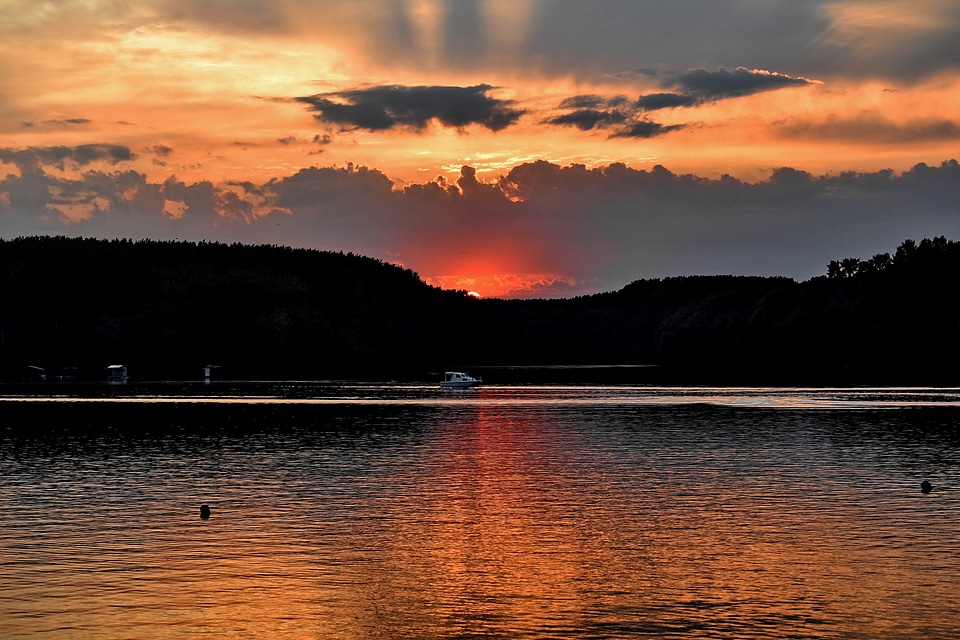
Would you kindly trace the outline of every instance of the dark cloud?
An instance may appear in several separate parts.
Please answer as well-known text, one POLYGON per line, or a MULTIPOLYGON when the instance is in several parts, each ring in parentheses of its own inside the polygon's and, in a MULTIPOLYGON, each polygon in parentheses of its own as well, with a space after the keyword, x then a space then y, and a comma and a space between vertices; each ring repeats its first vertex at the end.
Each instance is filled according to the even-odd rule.
POLYGON ((525 52, 538 67, 562 75, 618 72, 635 66, 637 60, 657 61, 660 66, 641 69, 647 77, 657 77, 665 67, 676 69, 722 64, 779 70, 787 74, 821 78, 886 78, 912 82, 960 67, 960 38, 956 38, 960 15, 960 2, 873 3, 814 0, 799 2, 792 0, 731 0, 717 3, 688 0, 637 2, 633 0, 555 0, 541 3, 525 52), (875 13, 865 20, 855 7, 870 5, 875 13))
POLYGON ((781 122, 776 125, 776 129, 780 135, 788 138, 845 141, 867 144, 887 145, 892 144, 907 144, 917 142, 960 139, 960 121, 945 119, 916 119, 901 123, 894 122, 875 112, 867 112, 853 118, 842 118, 833 116, 817 121, 795 119, 781 122))
POLYGON ((564 99, 560 105, 560 109, 572 109, 572 111, 546 120, 546 124, 561 126, 573 126, 583 131, 595 129, 610 130, 610 137, 622 137, 651 138, 684 128, 682 124, 665 125, 652 122, 641 113, 646 110, 637 103, 632 104, 624 95, 608 98, 593 94, 585 94, 564 99))
POLYGON ((695 69, 679 75, 672 80, 667 82, 667 86, 678 86, 686 95, 696 97, 703 101, 712 101, 728 98, 739 97, 783 88, 807 85, 811 82, 804 78, 796 78, 782 74, 739 67, 734 69, 721 68, 715 71, 708 71, 704 69, 695 69))
POLYGON ((562 100, 560 109, 573 109, 573 111, 548 119, 547 124, 576 127, 582 130, 601 128, 613 129, 610 137, 652 138, 685 128, 686 124, 663 124, 651 121, 643 113, 679 107, 691 107, 720 100, 744 96, 766 91, 809 84, 810 80, 740 67, 732 70, 721 68, 716 71, 697 69, 674 75, 658 73, 662 87, 678 89, 676 92, 663 92, 643 95, 631 104, 622 96, 609 99, 591 94, 580 95, 562 100))
POLYGON ((170 155, 173 151, 172 147, 164 144, 154 144, 149 147, 148 150, 155 155, 161 157, 166 157, 170 155))
POLYGON ((43 124, 63 126, 66 125, 74 125, 87 124, 93 122, 89 119, 85 118, 69 118, 71 119, 47 120, 43 121, 43 124))
POLYGON ((400 127, 422 130, 434 119, 446 127, 461 128, 474 123, 495 131, 499 131, 515 123, 524 112, 513 108, 513 101, 495 99, 488 95, 492 88, 489 84, 469 87, 443 86, 409 86, 388 85, 296 98, 296 101, 309 105, 310 110, 318 113, 314 117, 320 121, 337 125, 345 130, 360 129, 379 131, 400 127))
POLYGON ((628 127, 612 134, 612 137, 641 138, 652 138, 685 128, 684 124, 665 125, 651 121, 646 120, 642 120, 633 123, 628 127))
POLYGON ((116 164, 123 161, 133 160, 136 156, 128 147, 120 145, 100 144, 88 144, 74 147, 72 151, 71 159, 81 166, 97 161, 103 160, 111 164, 116 164))
MULTIPOLYGON (((537 289, 537 295, 570 295, 616 289, 637 278, 723 273, 807 277, 823 274, 828 262, 840 256, 867 256, 894 249, 903 239, 940 236, 960 238, 960 165, 955 160, 935 165, 919 164, 900 174, 889 170, 819 176, 789 167, 778 168, 766 180, 750 183, 726 176, 715 179, 673 172, 662 166, 638 170, 619 163, 592 168, 539 161, 517 166, 496 180, 486 180, 473 168, 465 165, 455 183, 440 179, 398 188, 383 172, 365 167, 312 167, 268 182, 185 183, 172 176, 160 184, 135 171, 88 170, 72 180, 40 169, 0 178, 0 236, 54 234, 196 239, 281 244, 354 252, 386 259, 399 256, 405 265, 426 276, 450 274, 449 259, 467 251, 506 273, 556 274, 557 288, 537 289), (590 282, 589 288, 570 288, 570 282, 590 282)), ((0 149, 0 161, 19 163, 29 155, 36 163, 37 151, 0 149)), ((57 151, 52 158, 71 155, 57 151)))
POLYGON ((560 108, 567 109, 595 109, 607 106, 608 102, 604 96, 593 94, 585 94, 583 95, 573 96, 563 100, 560 105, 560 108))
POLYGON ((113 165, 126 161, 133 160, 137 156, 127 147, 122 145, 102 144, 87 144, 73 147, 61 146, 38 147, 16 150, 8 148, 0 148, 0 160, 16 165, 23 171, 33 171, 44 165, 63 167, 68 163, 81 167, 85 166, 97 161, 104 161, 113 165))
MULTIPOLYGON (((628 105, 623 108, 607 109, 582 108, 545 120, 546 124, 558 126, 573 126, 582 131, 597 129, 608 130, 610 138, 652 138, 685 128, 686 124, 674 124, 666 125, 652 121, 642 115, 642 109, 637 109, 628 105)), ((564 100, 561 106, 577 104, 600 104, 600 100, 576 100, 564 100)))
POLYGON ((734 69, 721 68, 715 71, 709 71, 705 69, 694 69, 680 74, 665 76, 661 73, 661 86, 678 90, 676 92, 647 94, 640 97, 634 105, 643 112, 670 108, 689 107, 769 91, 812 84, 808 79, 791 77, 784 74, 738 67, 734 69))
MULTIPOLYGON (((831 24, 822 0, 807 2, 772 0, 760 3, 749 0, 732 0, 720 3, 705 3, 699 0, 671 0, 667 2, 637 2, 633 0, 557 0, 544 3, 535 17, 528 47, 546 67, 563 75, 587 71, 614 73, 637 66, 636 61, 655 61, 664 68, 684 69, 709 63, 720 64, 734 62, 745 66, 784 69, 792 73, 808 73, 810 67, 806 63, 811 49, 830 31, 831 24)), ((642 70, 649 76, 657 74, 660 69, 649 67, 642 70)), ((834 60, 835 67, 843 61, 834 60)))
POLYGON ((662 109, 695 106, 699 101, 699 97, 691 96, 674 93, 656 93, 642 96, 635 103, 638 108, 643 111, 653 111, 662 109))
POLYGON ((630 100, 627 97, 622 95, 610 97, 593 94, 585 94, 566 98, 561 103, 559 108, 566 109, 615 109, 629 105, 630 100))
POLYGON ((603 111, 592 109, 581 109, 568 114, 561 115, 547 121, 548 124, 559 125, 563 126, 568 125, 574 126, 581 130, 589 130, 598 127, 606 127, 625 122, 628 117, 621 112, 617 111, 603 111))
POLYGON ((545 120, 547 124, 562 126, 574 126, 583 131, 599 128, 609 128, 624 124, 633 118, 633 109, 629 108, 629 100, 624 96, 605 97, 593 94, 584 94, 564 99, 560 105, 560 109, 571 109, 571 112, 545 120))

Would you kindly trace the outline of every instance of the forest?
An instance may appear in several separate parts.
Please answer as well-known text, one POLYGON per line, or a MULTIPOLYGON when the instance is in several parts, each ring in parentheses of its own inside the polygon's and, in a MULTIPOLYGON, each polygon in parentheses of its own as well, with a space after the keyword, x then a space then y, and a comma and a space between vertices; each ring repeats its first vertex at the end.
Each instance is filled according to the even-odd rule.
POLYGON ((823 275, 801 282, 782 277, 700 276, 637 280, 617 291, 565 299, 480 299, 427 285, 412 271, 365 256, 264 245, 31 237, 0 241, 0 380, 11 382, 43 379, 102 380, 109 365, 123 364, 135 380, 198 380, 206 365, 216 365, 224 377, 236 380, 430 380, 445 369, 464 368, 484 373, 487 381, 550 380, 576 375, 578 380, 700 384, 960 384, 960 308, 955 299, 960 276, 960 243, 941 237, 901 243, 893 253, 831 261, 823 275))

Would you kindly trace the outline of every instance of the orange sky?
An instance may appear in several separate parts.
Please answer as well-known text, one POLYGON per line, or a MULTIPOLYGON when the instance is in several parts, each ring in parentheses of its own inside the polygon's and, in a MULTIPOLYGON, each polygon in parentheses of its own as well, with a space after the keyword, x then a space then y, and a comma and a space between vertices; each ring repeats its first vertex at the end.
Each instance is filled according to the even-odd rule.
MULTIPOLYGON (((217 218, 207 229, 166 230, 173 237, 295 241, 263 232, 269 215, 305 216, 276 197, 272 187, 309 168, 368 169, 385 177, 395 191, 433 183, 454 191, 465 165, 481 184, 495 185, 514 168, 539 162, 601 170, 619 163, 639 172, 661 165, 676 175, 690 174, 715 182, 724 175, 761 185, 785 165, 818 177, 892 170, 897 177, 919 163, 937 166, 956 157, 960 130, 960 6, 951 1, 729 2, 719 6, 687 1, 638 3, 610 0, 587 3, 518 1, 366 0, 355 2, 132 0, 66 0, 54 3, 0 1, 0 177, 0 236, 48 232, 155 236, 162 225, 203 208, 160 188, 171 179, 197 191, 209 182, 217 218), (243 230, 232 224, 230 198, 244 200, 243 230), (119 195, 104 189, 110 176, 129 185, 119 195)), ((484 295, 562 295, 621 286, 635 278, 668 275, 670 263, 623 262, 615 276, 552 256, 578 254, 584 242, 605 243, 577 226, 537 239, 535 224, 518 224, 504 237, 504 226, 417 222, 447 229, 444 239, 359 215, 353 230, 341 219, 336 234, 318 223, 294 238, 304 246, 355 251, 402 263, 437 285, 480 289, 484 295), (474 256, 461 260, 463 239, 468 232, 474 256), (395 241, 381 231, 363 232, 363 224, 390 227, 395 241)), ((612 251, 647 253, 642 236, 625 243, 623 198, 581 213, 616 231, 609 246, 591 245, 586 253, 610 257, 612 251)), ((752 266, 721 259, 702 265, 704 270, 765 270, 804 277, 816 270, 762 262, 759 253, 752 266)), ((890 250, 896 229, 874 227, 848 250, 890 250)), ((710 253, 727 256, 735 247, 687 237, 710 253)), ((809 252, 815 261, 842 247, 823 241, 809 252)), ((351 196, 339 192, 337 219, 350 215, 351 196)), ((954 233, 940 221, 917 228, 916 233, 954 233)))

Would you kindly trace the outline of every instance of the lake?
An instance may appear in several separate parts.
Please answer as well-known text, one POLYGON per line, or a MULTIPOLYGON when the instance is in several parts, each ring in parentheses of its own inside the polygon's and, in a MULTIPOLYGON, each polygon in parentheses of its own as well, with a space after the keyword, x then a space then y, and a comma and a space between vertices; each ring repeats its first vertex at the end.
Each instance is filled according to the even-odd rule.
POLYGON ((68 385, 22 389, 7 385, 0 397, 0 638, 450 638, 957 638, 960 629, 960 389, 752 389, 631 386, 488 386, 462 391, 442 390, 431 384, 216 383, 211 385, 68 385))

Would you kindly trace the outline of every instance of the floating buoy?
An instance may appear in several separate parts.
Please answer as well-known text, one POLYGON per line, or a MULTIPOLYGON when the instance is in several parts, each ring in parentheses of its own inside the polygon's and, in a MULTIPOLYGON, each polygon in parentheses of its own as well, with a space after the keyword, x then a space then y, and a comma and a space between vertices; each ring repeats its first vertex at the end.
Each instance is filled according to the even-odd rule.
POLYGON ((209 518, 211 514, 211 510, 209 506, 203 503, 200 508, 200 513, 201 519, 205 520, 209 518))
POLYGON ((932 484, 925 480, 921 482, 921 492, 925 494, 929 493, 932 488, 932 484))

